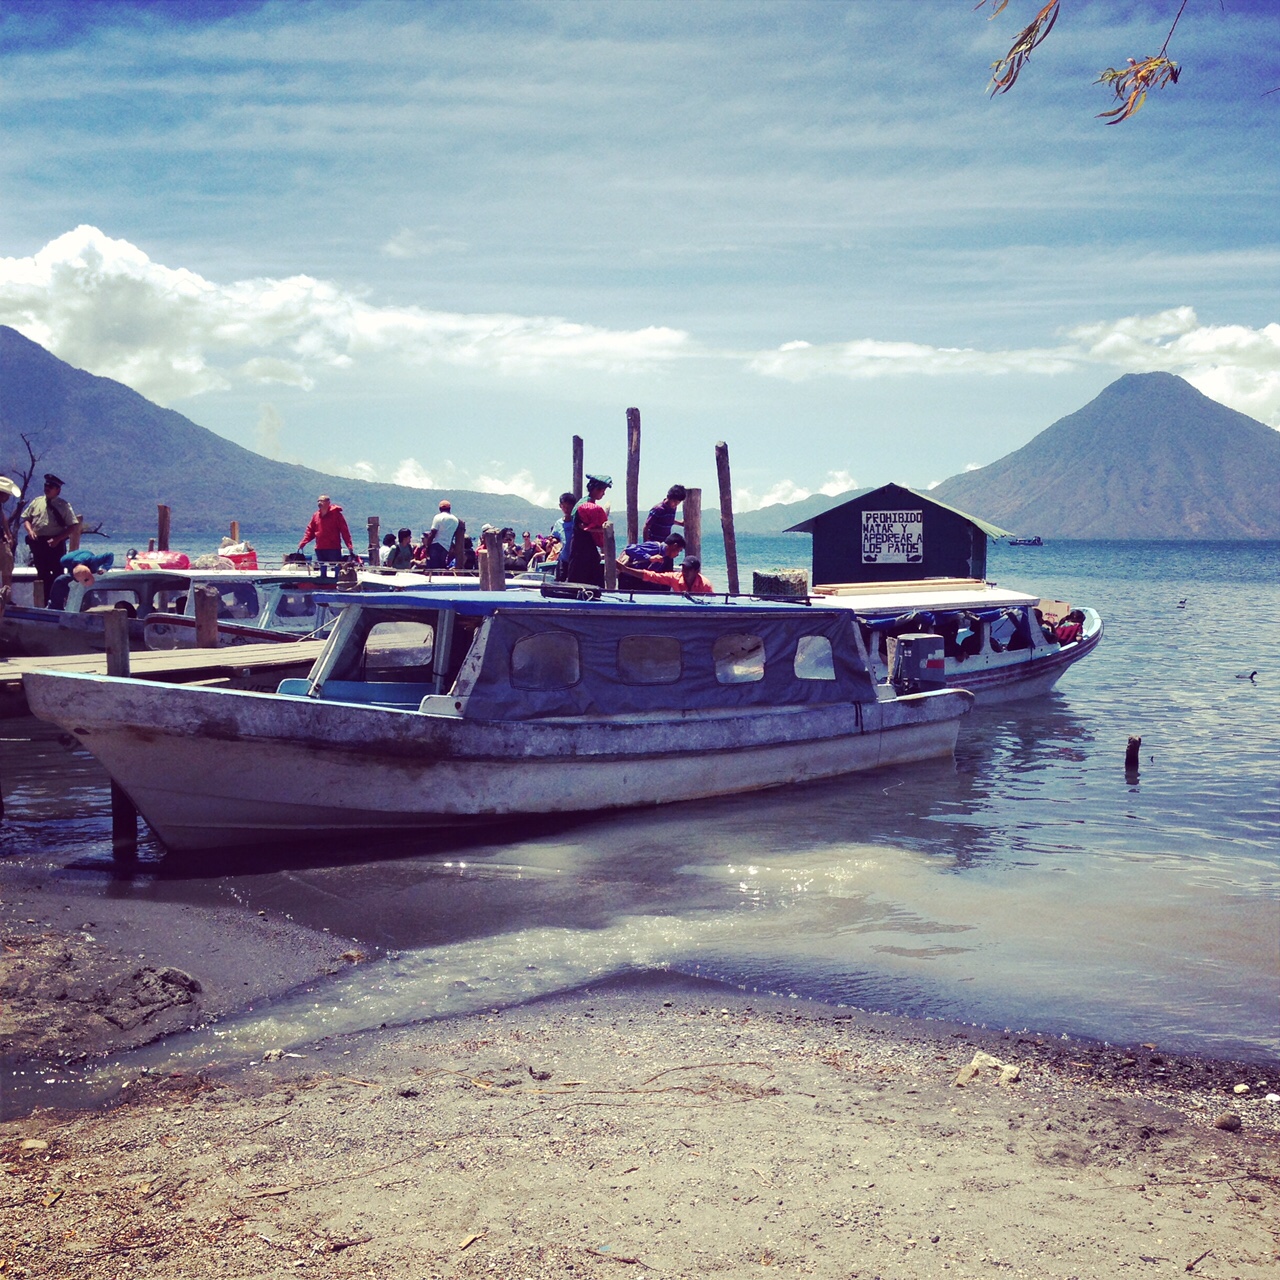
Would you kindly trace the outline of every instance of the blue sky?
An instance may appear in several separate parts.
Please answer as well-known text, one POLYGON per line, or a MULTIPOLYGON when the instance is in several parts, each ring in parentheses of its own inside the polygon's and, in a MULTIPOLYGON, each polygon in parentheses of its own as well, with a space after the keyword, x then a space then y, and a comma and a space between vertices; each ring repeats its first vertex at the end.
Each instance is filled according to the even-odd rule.
POLYGON ((505 2, 99 3, 6 3, 0 15, 0 317, 78 366, 119 379, 243 445, 340 474, 445 487, 504 489, 546 502, 567 483, 570 435, 585 437, 589 469, 623 471, 627 406, 643 411, 645 494, 679 480, 714 490, 714 441, 728 440, 741 506, 893 480, 919 488, 1007 454, 1125 372, 1168 368, 1222 401, 1280 428, 1278 167, 1280 6, 1269 0, 1189 0, 1169 50, 1185 72, 1129 122, 1109 128, 1094 117, 1109 105, 1099 70, 1160 49, 1178 0, 1065 0, 1057 28, 1008 96, 984 96, 989 66, 1040 4, 1015 0, 993 21, 968 0, 505 2))

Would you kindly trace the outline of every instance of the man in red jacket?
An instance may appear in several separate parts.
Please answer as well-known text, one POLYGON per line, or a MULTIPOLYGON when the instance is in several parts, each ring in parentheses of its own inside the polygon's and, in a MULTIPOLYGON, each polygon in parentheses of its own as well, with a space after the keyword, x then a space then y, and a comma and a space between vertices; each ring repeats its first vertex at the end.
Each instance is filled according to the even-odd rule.
POLYGON ((341 506, 332 504, 329 495, 321 495, 318 500, 318 508, 311 518, 297 550, 302 551, 311 540, 315 540, 315 559, 321 562, 336 562, 342 559, 341 544, 345 542, 349 556, 355 554, 350 533, 341 506))

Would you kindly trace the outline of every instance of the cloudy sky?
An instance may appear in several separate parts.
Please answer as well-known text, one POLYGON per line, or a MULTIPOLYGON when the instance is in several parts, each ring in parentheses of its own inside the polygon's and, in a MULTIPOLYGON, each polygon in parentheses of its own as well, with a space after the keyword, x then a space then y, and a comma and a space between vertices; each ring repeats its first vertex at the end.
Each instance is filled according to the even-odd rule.
POLYGON ((0 11, 0 318, 74 364, 117 379, 249 448, 337 473, 426 485, 509 490, 546 503, 568 482, 570 435, 585 437, 588 468, 623 472, 627 406, 643 411, 645 496, 678 479, 714 490, 714 441, 727 439, 743 507, 893 480, 920 488, 1009 453, 1126 371, 1172 370, 1218 399, 1280 428, 1280 165, 1280 7, 1272 0, 1189 0, 1169 48, 1184 74, 1130 121, 1110 128, 1095 117, 1110 105, 1098 71, 1159 50, 1181 0, 1063 0, 1058 26, 1009 95, 985 96, 989 66, 1041 2, 1015 0, 993 21, 970 0, 560 0, 325 0, 6 3, 0 11))

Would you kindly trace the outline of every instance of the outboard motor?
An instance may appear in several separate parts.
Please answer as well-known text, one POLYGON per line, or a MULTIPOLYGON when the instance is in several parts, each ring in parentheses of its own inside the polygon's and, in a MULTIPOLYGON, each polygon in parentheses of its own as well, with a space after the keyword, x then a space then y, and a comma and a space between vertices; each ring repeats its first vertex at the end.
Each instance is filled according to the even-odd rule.
POLYGON ((890 637, 890 679, 895 692, 900 695, 946 688, 943 638, 934 634, 912 633, 890 637))

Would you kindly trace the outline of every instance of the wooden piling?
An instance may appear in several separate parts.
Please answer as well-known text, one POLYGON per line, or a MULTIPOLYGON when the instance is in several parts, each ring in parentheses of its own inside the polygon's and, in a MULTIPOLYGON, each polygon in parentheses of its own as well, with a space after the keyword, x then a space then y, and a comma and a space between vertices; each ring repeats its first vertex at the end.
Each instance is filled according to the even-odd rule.
POLYGON ((148 540, 148 552, 151 553, 156 550, 156 539, 152 538, 148 540))
POLYGON ((220 600, 220 590, 215 584, 207 583, 195 590, 194 606, 196 639, 195 643, 197 648, 218 648, 218 608, 220 600))
POLYGON ((583 439, 575 434, 572 438, 572 491, 576 501, 582 498, 584 478, 583 439))
POLYGON ((237 544, 241 541, 240 534, 240 523, 236 520, 230 521, 229 534, 233 544, 237 544))
POLYGON ((482 590, 499 591, 505 590, 505 554, 497 530, 486 530, 480 537, 485 555, 481 567, 480 586, 482 590))
POLYGON ((164 504, 158 504, 158 522, 157 529, 156 550, 167 552, 170 548, 169 544, 171 524, 171 508, 164 504))
POLYGON ((603 559, 604 585, 606 590, 613 591, 617 589, 618 577, 615 530, 612 521, 608 521, 603 526, 603 559))
POLYGON ((378 516, 368 516, 367 521, 368 553, 368 563, 370 567, 378 566, 381 561, 380 528, 380 520, 378 516))
POLYGON ((454 539, 454 549, 455 575, 466 570, 466 550, 465 546, 466 528, 465 521, 459 520, 454 539))
POLYGON ((1140 762, 1140 750, 1142 742, 1142 737, 1132 734, 1128 739, 1125 761, 1125 772, 1130 773, 1135 773, 1139 770, 1140 762))
POLYGON ((639 508, 639 480, 641 437, 641 420, 639 408, 626 409, 627 433, 627 472, 626 476, 627 530, 627 542, 631 544, 640 541, 639 508))
MULTIPOLYGON (((101 613, 103 620, 107 676, 128 678, 130 674, 129 617, 123 609, 106 606, 91 611, 101 613)), ((138 816, 136 807, 126 791, 113 780, 110 787, 113 855, 121 857, 130 857, 136 854, 138 834, 138 816)))
POLYGON ((715 451, 720 500, 721 520, 727 571, 728 592, 732 595, 739 594, 739 577, 734 524, 729 456, 727 444, 722 441, 715 444, 715 451))
POLYGON ((685 555, 701 558, 701 532, 702 492, 700 488, 688 488, 683 505, 684 515, 684 535, 686 543, 685 555))

